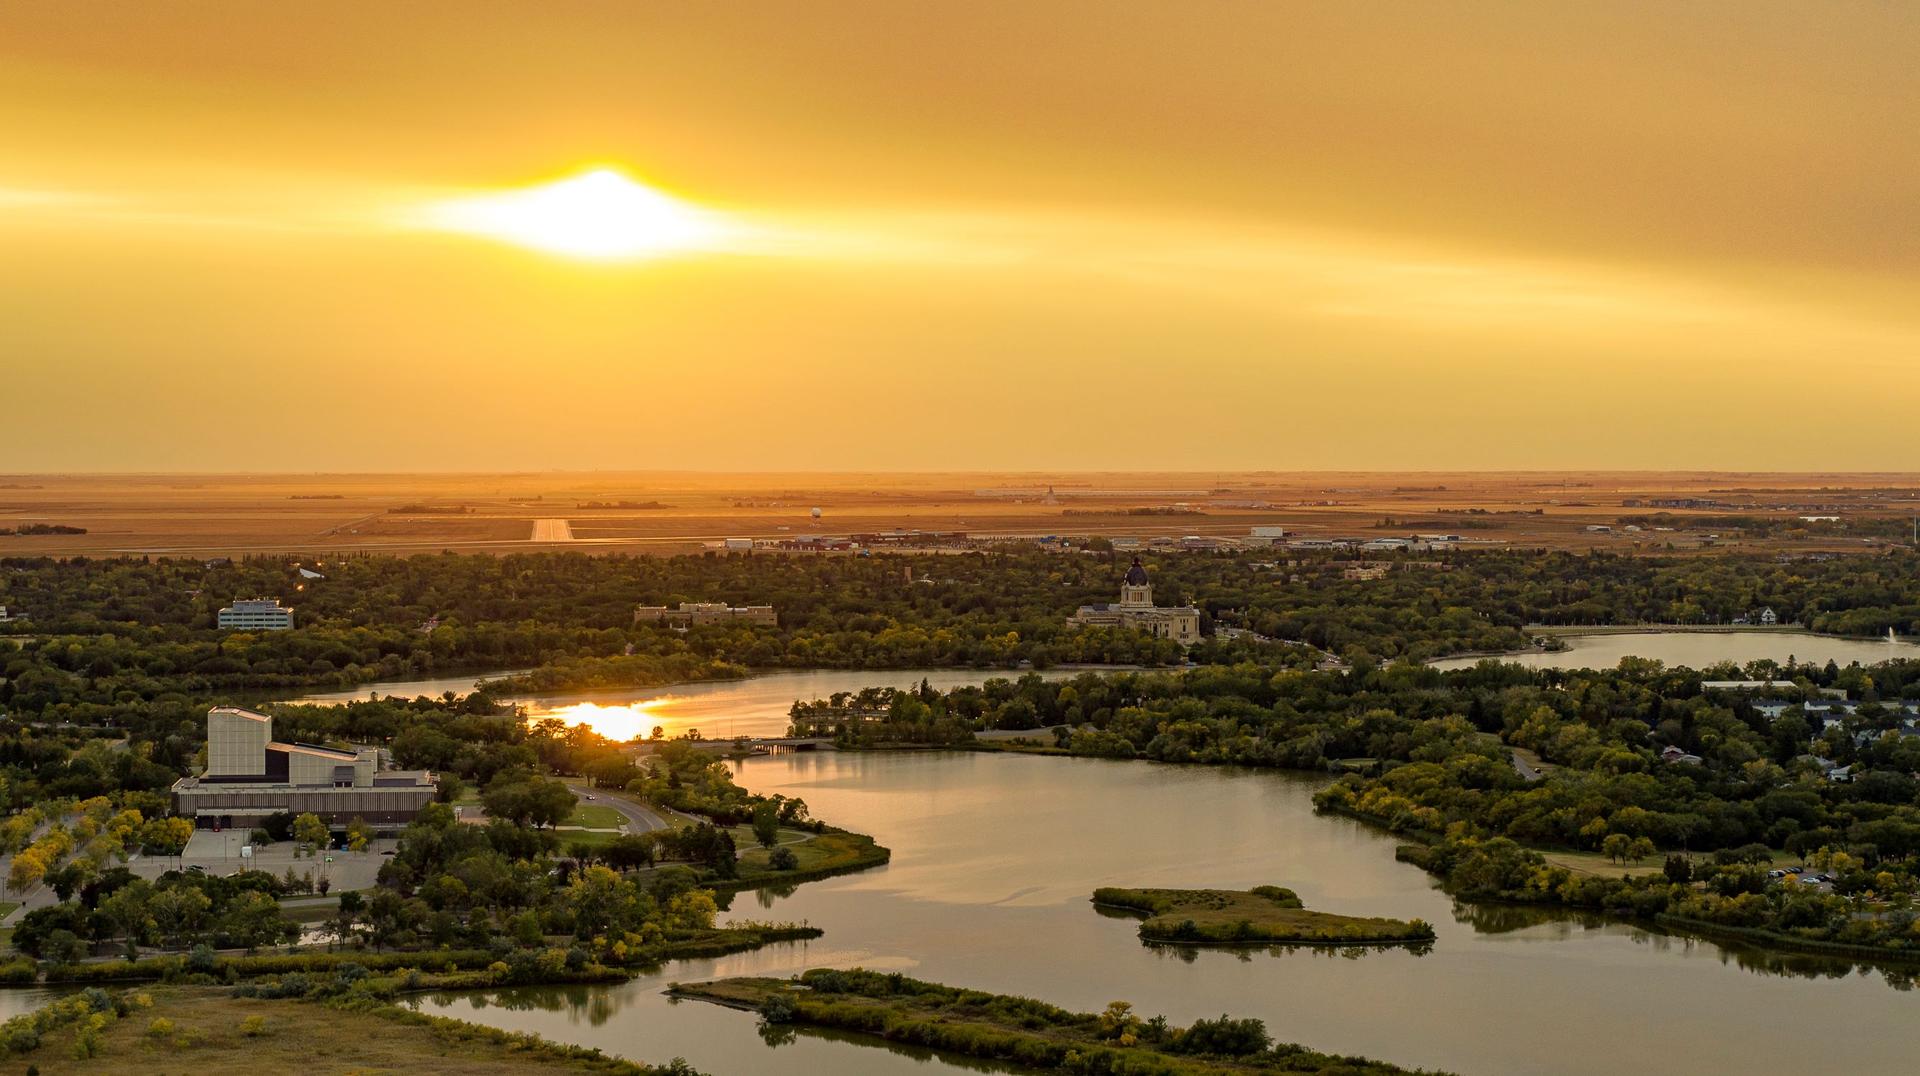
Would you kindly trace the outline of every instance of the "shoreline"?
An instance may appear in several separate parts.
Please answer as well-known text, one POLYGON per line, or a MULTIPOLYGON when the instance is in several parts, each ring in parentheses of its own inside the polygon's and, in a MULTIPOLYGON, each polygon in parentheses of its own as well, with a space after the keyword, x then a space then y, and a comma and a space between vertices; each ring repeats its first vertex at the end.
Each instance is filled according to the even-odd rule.
MULTIPOLYGON (((1663 624, 1659 625, 1594 625, 1572 626, 1528 625, 1519 630, 1534 636, 1558 640, 1637 635, 1754 635, 1800 637, 1816 640, 1868 644, 1889 642, 1886 638, 1874 635, 1848 635, 1816 631, 1797 625, 1707 625, 1663 624)), ((1421 665, 1432 666, 1445 662, 1492 660, 1500 661, 1546 655, 1569 654, 1572 647, 1556 649, 1531 646, 1523 649, 1500 651, 1469 651, 1436 656, 1422 661, 1421 665)), ((1913 640, 1896 638, 1895 642, 1905 645, 1920 645, 1913 640)), ((1899 660, 1896 656, 1884 660, 1899 660)))

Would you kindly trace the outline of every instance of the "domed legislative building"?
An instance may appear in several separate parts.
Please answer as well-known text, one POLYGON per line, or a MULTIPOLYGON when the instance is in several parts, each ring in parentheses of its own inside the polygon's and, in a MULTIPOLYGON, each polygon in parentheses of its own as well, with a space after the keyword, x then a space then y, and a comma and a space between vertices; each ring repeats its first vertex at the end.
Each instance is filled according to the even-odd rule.
POLYGON ((1114 604, 1103 603, 1083 606, 1069 619, 1071 624, 1115 626, 1143 631, 1187 645, 1198 641, 1200 637, 1199 611, 1192 607, 1162 607, 1154 605, 1152 585, 1140 560, 1135 557, 1123 580, 1119 602, 1114 604))

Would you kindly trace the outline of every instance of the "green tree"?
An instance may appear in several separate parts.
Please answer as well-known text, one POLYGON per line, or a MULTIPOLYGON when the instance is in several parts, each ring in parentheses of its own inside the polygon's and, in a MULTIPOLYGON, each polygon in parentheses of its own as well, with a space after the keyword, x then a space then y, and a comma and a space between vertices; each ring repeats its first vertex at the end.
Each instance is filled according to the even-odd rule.
POLYGON ((770 849, 778 842, 780 829, 779 806, 770 800, 755 806, 752 815, 752 830, 757 841, 764 847, 770 849))
POLYGON ((303 847, 309 853, 327 844, 329 837, 329 830, 326 824, 313 813, 303 813, 294 820, 292 828, 292 835, 303 847))

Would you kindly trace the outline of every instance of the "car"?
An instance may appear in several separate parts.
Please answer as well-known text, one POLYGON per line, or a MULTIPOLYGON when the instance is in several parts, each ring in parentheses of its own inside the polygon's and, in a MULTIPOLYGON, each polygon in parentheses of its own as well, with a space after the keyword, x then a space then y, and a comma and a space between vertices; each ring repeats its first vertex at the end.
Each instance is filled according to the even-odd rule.
POLYGON ((380 855, 385 856, 394 856, 397 852, 391 848, 380 852, 380 855))
POLYGON ((583 796, 584 800, 589 802, 593 801, 595 797, 591 794, 587 794, 583 796))
POLYGON ((206 869, 203 865, 195 864, 185 867, 188 872, 205 873, 206 869))

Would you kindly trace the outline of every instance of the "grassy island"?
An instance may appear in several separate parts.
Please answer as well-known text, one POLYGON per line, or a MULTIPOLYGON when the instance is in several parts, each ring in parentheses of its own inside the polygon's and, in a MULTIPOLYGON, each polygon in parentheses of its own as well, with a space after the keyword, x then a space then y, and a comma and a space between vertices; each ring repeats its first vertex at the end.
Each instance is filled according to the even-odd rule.
POLYGON ((1384 945, 1430 943, 1434 937, 1433 927, 1424 921, 1352 916, 1308 910, 1293 891, 1275 886, 1262 886, 1249 890, 1099 888, 1092 897, 1096 906, 1138 913, 1147 917, 1139 926, 1139 937, 1155 944, 1216 945, 1298 944, 1303 945, 1384 945))
POLYGON ((1408 1071, 1379 1061, 1323 1054, 1293 1044, 1274 1044, 1263 1022, 1257 1019, 1207 1018, 1183 1028, 1170 1025, 1163 1017, 1140 1018, 1126 1002, 1112 1002, 1103 1013, 1074 1013, 1037 1000, 950 987, 891 974, 853 970, 813 969, 792 980, 740 978, 673 986, 675 995, 759 1012, 768 1025, 837 1030, 1036 1069, 1085 1074, 1126 1073, 1130 1076, 1208 1076, 1225 1073, 1339 1073, 1345 1076, 1383 1076, 1408 1071))

